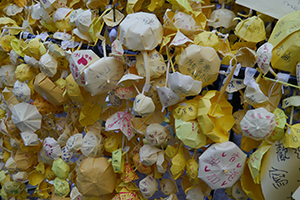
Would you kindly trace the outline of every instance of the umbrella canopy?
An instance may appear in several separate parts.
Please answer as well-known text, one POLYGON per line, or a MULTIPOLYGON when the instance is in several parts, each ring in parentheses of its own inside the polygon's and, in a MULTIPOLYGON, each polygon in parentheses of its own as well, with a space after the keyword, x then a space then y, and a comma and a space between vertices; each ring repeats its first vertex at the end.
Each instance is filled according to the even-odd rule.
POLYGON ((159 98, 162 105, 163 106, 162 111, 169 106, 174 105, 179 101, 181 100, 180 96, 169 88, 167 87, 158 87, 158 86, 156 87, 159 98))
POLYGON ((184 172, 186 163, 186 159, 185 158, 183 149, 182 145, 181 145, 178 150, 177 154, 172 158, 172 165, 170 169, 172 174, 173 179, 176 180, 182 176, 184 172))
POLYGON ((124 87, 128 87, 134 84, 135 83, 139 82, 140 80, 144 79, 144 77, 133 74, 126 74, 122 76, 122 77, 117 84, 117 86, 124 87))
POLYGON ((196 121, 192 121, 186 122, 182 120, 178 119, 175 119, 176 136, 186 145, 192 148, 200 148, 206 145, 206 137, 199 128, 198 122, 196 121))
POLYGON ((122 88, 120 87, 116 88, 115 91, 116 96, 120 98, 121 99, 126 99, 128 100, 135 97, 137 94, 137 92, 135 88, 133 87, 135 86, 131 86, 129 87, 122 87, 122 88))
POLYGON ((175 92, 180 95, 187 96, 197 95, 201 92, 202 88, 202 82, 200 81, 195 80, 189 75, 184 75, 178 72, 173 73, 169 74, 168 81, 169 87, 175 92))
POLYGON ((47 53, 40 57, 39 64, 41 72, 45 73, 47 76, 52 77, 57 73, 58 63, 57 59, 53 56, 48 53, 47 53))
POLYGON ((85 89, 89 91, 93 96, 96 95, 106 93, 111 90, 115 88, 117 84, 123 75, 124 72, 123 65, 120 61, 113 57, 104 57, 92 64, 84 70, 85 85, 85 89))
POLYGON ((213 83, 217 78, 219 74, 219 71, 221 62, 215 50, 211 47, 204 47, 197 45, 189 45, 185 50, 181 52, 178 63, 179 67, 178 66, 179 71, 183 74, 192 76, 193 79, 200 81, 202 81, 203 87, 213 83))
MULTIPOLYGON (((148 53, 149 58, 150 78, 157 78, 161 76, 161 75, 165 73, 167 68, 162 55, 154 49, 148 53)), ((144 77, 146 76, 145 65, 142 54, 139 54, 136 58, 136 68, 139 75, 144 77)))
MULTIPOLYGON (((191 37, 202 29, 203 30, 206 25, 206 19, 205 15, 201 12, 195 12, 195 14, 189 14, 185 12, 179 11, 173 12, 172 9, 167 9, 165 13, 163 18, 164 22, 164 30, 167 35, 178 31, 178 30, 184 34, 184 35, 191 36, 191 37)), ((188 2, 185 4, 190 6, 188 2)))
POLYGON ((14 4, 6 4, 8 5, 4 7, 3 10, 4 13, 9 16, 14 16, 19 13, 22 12, 23 8, 24 7, 19 7, 18 5, 14 4))
POLYGON ((70 166, 66 163, 60 158, 59 158, 53 162, 52 168, 51 168, 53 172, 54 172, 56 176, 62 179, 66 179, 68 177, 70 170, 70 166))
POLYGON ((216 189, 232 187, 234 184, 240 177, 243 173, 244 168, 247 155, 241 151, 239 147, 232 142, 228 141, 223 143, 216 143, 209 147, 199 158, 199 173, 198 177, 208 184, 212 189, 216 189))
POLYGON ((163 28, 161 24, 157 18, 155 14, 141 12, 137 12, 139 13, 128 14, 125 18, 120 24, 119 29, 119 38, 123 45, 129 49, 136 50, 152 50, 161 42, 163 35, 163 28))
POLYGON ((160 145, 166 141, 168 134, 169 134, 167 129, 163 126, 157 123, 153 123, 149 125, 146 130, 145 137, 150 144, 154 146, 159 145, 160 145))
POLYGON ((236 57, 238 62, 240 63, 242 67, 254 67, 254 66, 256 63, 256 56, 257 58, 255 51, 247 47, 243 47, 239 49, 238 49, 235 54, 236 57))
POLYGON ((287 119, 287 117, 284 112, 284 111, 278 108, 276 108, 273 112, 273 113, 275 116, 276 126, 270 137, 267 139, 273 141, 280 140, 284 135, 285 127, 287 119))
POLYGON ((143 165, 148 166, 150 166, 157 162, 158 156, 158 152, 161 151, 161 150, 151 145, 147 144, 146 144, 142 146, 139 151, 140 161, 143 165))
POLYGON ((257 57, 256 56, 256 61, 257 65, 263 74, 264 74, 268 73, 270 68, 270 64, 272 56, 273 45, 270 43, 266 43, 262 45, 258 48, 258 49, 256 53, 257 57))
POLYGON ((252 109, 254 110, 248 110, 247 112, 240 123, 242 130, 243 135, 251 138, 255 140, 261 140, 266 138, 270 136, 276 126, 275 116, 274 114, 269 112, 264 108, 260 107, 262 108, 252 109))
POLYGON ((236 17, 234 13, 234 12, 225 8, 225 4, 223 4, 223 6, 219 9, 215 10, 211 13, 210 18, 211 21, 208 22, 208 26, 212 26, 215 28, 223 27, 225 28, 229 28, 234 26, 238 23, 234 20, 232 20, 236 17))
POLYGON ((160 181, 160 185, 161 191, 162 192, 166 195, 175 194, 178 192, 177 184, 174 180, 170 179, 163 179, 160 181))
POLYGON ((133 107, 133 111, 138 115, 143 116, 147 116, 151 114, 155 111, 155 106, 152 99, 151 98, 146 96, 143 94, 138 94, 135 99, 134 102, 133 107))
POLYGON ((79 118, 79 121, 82 126, 92 125, 93 124, 100 118, 101 110, 101 106, 100 106, 96 103, 92 103, 91 102, 84 104, 84 105, 81 110, 79 118))
POLYGON ((299 123, 297 124, 296 124, 292 126, 288 127, 283 139, 282 140, 283 143, 286 148, 298 148, 300 146, 300 142, 298 138, 299 137, 299 133, 300 125, 299 123))
POLYGON ((23 132, 27 131, 31 132, 35 132, 37 130, 41 128, 41 121, 42 117, 38 110, 37 110, 36 106, 23 102, 13 106, 12 113, 12 118, 13 124, 17 125, 18 128, 23 132))
POLYGON ((83 73, 85 68, 92 64, 94 62, 100 59, 92 50, 78 50, 73 52, 69 60, 70 68, 70 70, 72 74, 74 79, 78 85, 83 86, 85 85, 85 80, 84 75, 83 73))
POLYGON ((112 165, 108 163, 108 162, 105 157, 102 157, 98 158, 89 158, 85 159, 81 162, 80 166, 77 171, 77 176, 76 180, 77 184, 76 184, 80 192, 87 197, 98 196, 112 193, 114 190, 116 186, 117 182, 117 177, 115 173, 113 171, 112 165))
POLYGON ((219 49, 219 40, 218 36, 214 33, 209 31, 205 31, 195 36, 194 40, 194 44, 202 46, 206 46, 214 48, 217 52, 219 49))
POLYGON ((229 134, 228 131, 232 128, 235 123, 234 119, 232 115, 232 106, 223 96, 220 101, 218 105, 215 104, 219 96, 219 92, 211 90, 204 95, 201 99, 199 99, 198 105, 197 120, 200 126, 201 131, 214 142, 223 142, 228 141, 229 134), (215 107, 215 113, 212 112, 215 107))
POLYGON ((235 34, 242 39, 248 42, 250 42, 257 43, 266 39, 266 36, 265 25, 262 19, 261 20, 258 16, 255 16, 251 17, 238 23, 236 27, 235 28, 235 34))
POLYGON ((149 198, 154 195, 155 192, 158 186, 158 183, 154 177, 152 173, 151 175, 149 175, 143 179, 139 182, 139 186, 140 190, 143 195, 144 198, 149 198))
POLYGON ((70 186, 68 182, 65 180, 58 177, 56 177, 53 182, 54 187, 54 191, 55 195, 57 195, 61 197, 65 197, 69 194, 70 190, 70 186))
POLYGON ((39 144, 38 135, 34 133, 26 131, 21 133, 20 134, 25 146, 38 146, 39 144))
POLYGON ((265 200, 282 199, 289 199, 298 187, 300 185, 299 178, 300 174, 299 167, 300 163, 299 154, 299 148, 296 149, 292 148, 286 148, 282 142, 283 141, 277 141, 272 144, 269 150, 264 156, 262 161, 260 173, 261 187, 263 195, 265 200))
POLYGON ((137 153, 133 156, 132 160, 133 158, 134 165, 138 171, 144 174, 149 174, 153 171, 152 170, 151 166, 146 166, 140 162, 140 160, 139 153, 137 153))
POLYGON ((299 43, 294 41, 297 41, 299 37, 300 13, 299 9, 298 11, 292 12, 280 18, 276 24, 269 38, 268 42, 272 44, 274 47, 272 51, 272 56, 271 63, 274 68, 295 73, 295 67, 299 60, 298 54, 300 53, 299 48, 299 43))
POLYGON ((3 65, 2 67, 1 65, 0 72, 0 80, 2 84, 9 86, 13 86, 15 81, 16 81, 16 77, 15 72, 16 67, 13 65, 3 65))
POLYGON ((51 137, 46 137, 48 138, 45 138, 43 145, 43 149, 45 154, 48 158, 53 159, 53 160, 58 159, 61 154, 62 153, 61 148, 59 144, 55 139, 51 137))
POLYGON ((129 141, 134 135, 132 129, 130 125, 131 120, 133 117, 130 113, 122 111, 119 111, 114 114, 107 119, 105 124, 106 130, 121 130, 123 133, 128 139, 129 141))
POLYGON ((139 179, 138 175, 137 174, 133 169, 131 165, 128 163, 126 163, 124 169, 124 173, 121 174, 121 180, 126 183, 130 183, 131 181, 139 179))
POLYGON ((31 96, 31 90, 27 84, 26 82, 21 82, 18 80, 14 83, 13 92, 14 96, 16 97, 18 101, 29 101, 31 96))
POLYGON ((80 149, 84 156, 85 155, 87 157, 100 157, 103 152, 104 148, 104 140, 101 134, 94 130, 92 131, 88 131, 84 137, 83 139, 83 143, 80 149))

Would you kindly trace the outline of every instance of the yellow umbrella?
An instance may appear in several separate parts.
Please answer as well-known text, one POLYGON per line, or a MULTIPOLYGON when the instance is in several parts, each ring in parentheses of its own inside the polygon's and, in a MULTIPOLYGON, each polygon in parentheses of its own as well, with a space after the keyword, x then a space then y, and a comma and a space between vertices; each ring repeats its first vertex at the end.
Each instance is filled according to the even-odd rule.
POLYGON ((58 177, 62 179, 66 179, 68 177, 70 170, 70 168, 68 164, 64 162, 60 157, 59 159, 58 159, 54 161, 52 166, 52 170, 55 174, 58 177))
POLYGON ((139 178, 135 171, 133 170, 131 165, 127 162, 125 165, 124 171, 121 175, 121 180, 126 183, 128 183, 134 180, 140 179, 139 178))
POLYGON ((270 137, 267 139, 272 141, 279 140, 284 136, 284 131, 287 119, 286 121, 286 117, 287 118, 283 110, 276 108, 273 112, 274 116, 275 114, 276 126, 270 137))
POLYGON ((186 160, 184 154, 182 145, 181 145, 178 150, 177 154, 172 158, 172 165, 170 169, 172 174, 173 179, 176 180, 181 177, 184 172, 185 167, 186 163, 186 160))
POLYGON ((55 194, 61 197, 65 197, 69 194, 70 190, 70 188, 69 183, 65 180, 58 177, 56 177, 53 182, 53 183, 55 190, 55 194))
POLYGON ((202 46, 206 46, 213 47, 217 52, 219 48, 219 40, 218 36, 214 33, 209 31, 205 31, 195 36, 194 40, 194 44, 202 46))
POLYGON ((211 90, 211 91, 207 92, 204 97, 200 98, 199 102, 198 107, 197 119, 200 126, 201 131, 214 142, 223 142, 228 141, 229 137, 228 131, 232 128, 235 123, 234 119, 232 115, 232 105, 226 100, 224 96, 221 99, 220 103, 217 106, 216 104, 219 94, 219 92, 211 90), (214 107, 216 112, 212 113, 212 112, 214 107))
POLYGON ((272 56, 271 63, 274 68, 295 73, 295 67, 299 59, 298 54, 299 56, 299 47, 298 43, 299 31, 299 27, 300 21, 299 19, 300 15, 300 11, 296 11, 288 14, 280 18, 276 24, 272 32, 268 41, 270 43, 274 46, 272 52, 272 56))
POLYGON ((235 28, 235 34, 242 39, 248 42, 258 43, 258 42, 262 41, 267 38, 266 37, 265 25, 263 21, 258 16, 255 16, 251 17, 238 23, 236 27, 235 28))
POLYGON ((196 121, 192 121, 186 122, 182 120, 178 119, 175 119, 176 136, 187 146, 191 147, 192 148, 200 148, 206 145, 206 137, 199 128, 198 122, 196 121))
POLYGON ((77 176, 76 180, 77 184, 76 184, 80 192, 87 197, 98 196, 112 193, 114 190, 116 186, 117 182, 117 177, 113 170, 112 165, 103 157, 99 157, 101 158, 87 158, 82 161, 81 162, 80 166, 77 171, 77 176))
POLYGON ((95 103, 88 102, 90 103, 87 103, 82 107, 79 118, 79 121, 82 126, 92 125, 93 124, 100 118, 101 110, 101 106, 95 103))
POLYGON ((202 81, 203 87, 208 85, 214 82, 217 78, 219 74, 219 71, 221 62, 214 48, 208 47, 204 47, 197 45, 189 45, 185 50, 181 52, 178 62, 179 67, 178 68, 181 73, 185 75, 189 75, 193 77, 193 79, 200 81, 202 81))
POLYGON ((189 121, 194 120, 197 118, 197 114, 198 104, 197 100, 191 99, 193 100, 190 100, 184 101, 176 105, 172 113, 174 118, 176 119, 180 119, 184 121, 189 121))

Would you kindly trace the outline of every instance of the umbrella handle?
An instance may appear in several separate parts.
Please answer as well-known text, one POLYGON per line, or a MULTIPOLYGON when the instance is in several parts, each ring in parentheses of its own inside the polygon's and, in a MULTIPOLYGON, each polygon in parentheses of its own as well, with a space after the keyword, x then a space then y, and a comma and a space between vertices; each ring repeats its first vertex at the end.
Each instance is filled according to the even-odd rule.
POLYGON ((142 50, 141 52, 143 57, 145 70, 146 74, 146 81, 143 88, 142 94, 144 94, 144 92, 148 92, 150 88, 151 84, 150 86, 150 76, 149 63, 149 59, 148 54, 146 50, 142 50))

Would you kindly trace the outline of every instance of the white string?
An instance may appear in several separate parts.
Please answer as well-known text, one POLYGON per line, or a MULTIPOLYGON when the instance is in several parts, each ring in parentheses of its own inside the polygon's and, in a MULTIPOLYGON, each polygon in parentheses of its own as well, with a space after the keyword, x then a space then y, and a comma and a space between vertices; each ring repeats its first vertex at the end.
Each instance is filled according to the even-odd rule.
MULTIPOLYGON (((169 73, 170 63, 170 59, 167 64, 166 76, 165 87, 167 87, 168 79, 169 73)), ((171 57, 171 59, 172 59, 172 58, 171 57)))
POLYGON ((270 87, 269 91, 268 92, 268 98, 270 99, 271 96, 275 86, 278 81, 277 79, 274 83, 273 82, 271 86, 273 87, 270 87))

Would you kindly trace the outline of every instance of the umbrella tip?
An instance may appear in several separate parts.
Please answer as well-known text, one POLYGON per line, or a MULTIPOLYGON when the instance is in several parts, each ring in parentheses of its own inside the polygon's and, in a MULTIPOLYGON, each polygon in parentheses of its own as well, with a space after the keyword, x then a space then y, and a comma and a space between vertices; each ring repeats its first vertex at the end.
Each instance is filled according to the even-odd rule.
POLYGON ((221 170, 224 172, 222 173, 227 173, 229 171, 226 169, 221 170))

